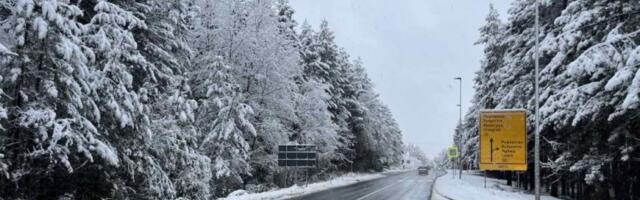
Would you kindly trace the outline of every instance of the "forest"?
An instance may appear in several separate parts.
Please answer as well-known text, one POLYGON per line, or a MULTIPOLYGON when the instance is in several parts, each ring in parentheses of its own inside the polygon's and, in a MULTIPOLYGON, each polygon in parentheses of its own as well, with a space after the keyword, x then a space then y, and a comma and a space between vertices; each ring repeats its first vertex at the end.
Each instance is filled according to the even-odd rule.
MULTIPOLYGON (((276 163, 277 144, 316 144, 319 151, 318 168, 310 171, 308 179, 322 180, 350 171, 379 171, 411 162, 424 162, 426 158, 417 147, 403 144, 401 131, 390 110, 381 100, 365 70, 363 61, 352 57, 335 42, 334 34, 325 20, 317 27, 293 20, 294 10, 284 0, 0 0, 0 199, 211 199, 224 196, 238 189, 259 192, 295 183, 276 163)), ((632 37, 627 29, 633 26, 631 18, 620 18, 614 40, 621 46, 605 46, 591 50, 595 53, 607 50, 632 50, 632 37)), ((632 149, 634 139, 629 137, 631 125, 617 124, 615 144, 626 140, 632 149)), ((627 92, 628 74, 638 66, 624 65, 627 73, 612 89, 621 94, 627 92)), ((631 98, 624 108, 636 106, 637 98, 631 98)), ((603 70, 598 81, 608 77, 611 70, 603 70)), ((628 158, 610 163, 626 164, 635 158, 628 158)), ((621 108, 616 116, 627 116, 627 109, 621 108)))
POLYGON ((476 169, 478 161, 478 112, 483 109, 528 109, 528 124, 529 170, 525 172, 490 172, 494 176, 505 178, 524 189, 533 190, 534 106, 534 62, 536 40, 540 41, 540 102, 541 166, 543 191, 554 196, 571 199, 640 199, 640 152, 636 150, 640 145, 639 125, 640 79, 640 0, 544 0, 540 6, 540 34, 536 34, 534 23, 535 13, 535 0, 517 0, 512 3, 505 22, 492 7, 486 18, 486 24, 479 29, 480 37, 476 44, 484 47, 484 56, 475 77, 475 94, 472 105, 455 134, 454 143, 461 148, 463 164, 468 169, 476 169))

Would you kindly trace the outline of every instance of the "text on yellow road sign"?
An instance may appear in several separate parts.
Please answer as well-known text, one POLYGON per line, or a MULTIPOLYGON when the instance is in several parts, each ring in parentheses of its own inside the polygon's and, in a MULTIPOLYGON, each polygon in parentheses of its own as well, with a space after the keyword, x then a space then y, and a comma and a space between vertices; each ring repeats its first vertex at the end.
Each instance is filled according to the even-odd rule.
POLYGON ((527 170, 526 115, 526 111, 522 110, 484 110, 480 112, 480 169, 483 170, 523 171, 527 170))

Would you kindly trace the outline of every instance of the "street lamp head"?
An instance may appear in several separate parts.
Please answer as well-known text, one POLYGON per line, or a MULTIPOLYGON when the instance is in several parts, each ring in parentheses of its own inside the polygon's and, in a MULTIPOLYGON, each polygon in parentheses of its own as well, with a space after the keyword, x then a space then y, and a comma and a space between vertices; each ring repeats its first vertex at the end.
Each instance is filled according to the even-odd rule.
POLYGON ((454 80, 462 80, 462 78, 460 77, 454 77, 454 80))

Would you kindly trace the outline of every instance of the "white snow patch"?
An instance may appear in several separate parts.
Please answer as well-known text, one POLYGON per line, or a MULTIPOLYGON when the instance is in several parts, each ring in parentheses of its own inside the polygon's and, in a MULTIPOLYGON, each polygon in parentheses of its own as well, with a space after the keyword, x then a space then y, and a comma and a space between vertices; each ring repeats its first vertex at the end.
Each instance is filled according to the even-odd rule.
POLYGON ((233 197, 246 195, 250 194, 245 190, 237 190, 233 192, 228 195, 229 197, 233 197))
POLYGON ((17 56, 17 54, 13 52, 12 52, 5 46, 1 43, 0 44, 0 55, 5 54, 10 55, 17 56))
POLYGON ((19 117, 18 124, 23 127, 28 127, 35 126, 33 127, 44 126, 51 126, 56 116, 55 112, 52 110, 47 108, 43 109, 35 108, 30 108, 26 110, 21 112, 19 117))
POLYGON ((50 140, 50 144, 49 149, 56 147, 60 139, 65 138, 70 134, 71 134, 70 129, 69 131, 71 125, 70 121, 67 119, 59 119, 61 120, 56 120, 56 122, 53 127, 53 132, 50 140))
POLYGON ((48 30, 48 25, 46 21, 40 17, 36 17, 33 22, 35 31, 37 32, 38 39, 44 39, 48 30))
POLYGON ((98 140, 93 140, 94 145, 92 150, 96 151, 106 162, 114 166, 119 166, 119 159, 117 155, 117 154, 113 148, 103 142, 98 140))
MULTIPOLYGON (((640 94, 640 71, 636 71, 636 73, 633 78, 629 87, 627 95, 624 100, 622 104, 622 108, 625 109, 633 109, 637 107, 640 100, 639 99, 638 94, 640 94)), ((631 54, 629 59, 627 61, 626 65, 629 67, 638 68, 636 67, 640 62, 640 47, 637 47, 631 54)))
POLYGON ((24 16, 27 17, 31 16, 32 13, 34 8, 34 2, 31 0, 18 0, 20 1, 16 2, 16 13, 24 16))
MULTIPOLYGON (((487 178, 487 187, 484 189, 484 177, 477 175, 468 174, 467 172, 463 173, 462 179, 454 179, 450 176, 451 172, 450 170, 449 173, 437 179, 433 191, 432 200, 446 200, 445 196, 452 199, 461 200, 527 200, 534 199, 534 195, 526 193, 516 188, 506 185, 506 180, 500 180, 491 178, 487 178)), ((552 197, 543 195, 542 200, 559 200, 559 199, 552 197)))
POLYGON ((257 193, 240 195, 243 191, 236 191, 231 193, 227 198, 222 198, 218 200, 259 200, 280 199, 284 199, 296 197, 312 193, 329 189, 353 184, 364 181, 380 178, 386 176, 381 173, 369 174, 356 174, 350 173, 343 176, 324 182, 312 183, 306 186, 301 186, 295 185, 288 188, 283 188, 261 193, 257 193))
POLYGON ((56 87, 54 82, 50 80, 45 80, 43 84, 47 93, 50 97, 57 98, 59 93, 56 87))
POLYGON ((42 15, 44 15, 47 19, 49 21, 55 21, 57 16, 57 14, 56 10, 58 6, 57 5, 57 1, 47 0, 48 1, 43 1, 41 4, 42 15))

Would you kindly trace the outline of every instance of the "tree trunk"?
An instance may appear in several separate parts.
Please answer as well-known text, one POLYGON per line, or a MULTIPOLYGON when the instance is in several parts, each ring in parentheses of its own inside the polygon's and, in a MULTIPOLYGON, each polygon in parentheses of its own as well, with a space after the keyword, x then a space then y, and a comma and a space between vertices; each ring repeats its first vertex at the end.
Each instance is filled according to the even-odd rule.
POLYGON ((554 196, 558 196, 558 184, 559 186, 558 182, 554 182, 556 183, 552 183, 550 186, 550 195, 554 196))
POLYGON ((560 184, 561 188, 559 196, 567 195, 567 184, 564 178, 562 177, 560 177, 560 184))
POLYGON ((527 190, 532 191, 535 189, 535 175, 533 171, 535 170, 529 170, 528 175, 528 183, 529 189, 527 190))

